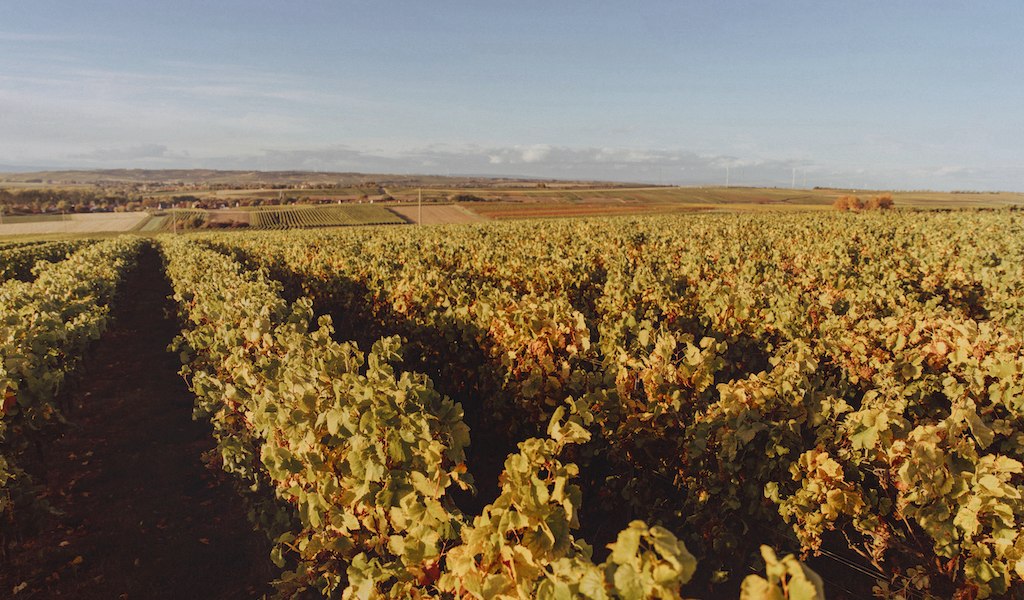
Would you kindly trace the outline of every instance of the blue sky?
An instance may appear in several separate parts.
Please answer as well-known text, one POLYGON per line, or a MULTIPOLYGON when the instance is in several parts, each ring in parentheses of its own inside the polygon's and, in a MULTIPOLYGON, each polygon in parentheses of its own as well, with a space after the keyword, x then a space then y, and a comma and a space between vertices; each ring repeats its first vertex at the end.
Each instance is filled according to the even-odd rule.
POLYGON ((152 0, 64 1, 35 0, 0 4, 0 165, 44 167, 189 167, 515 175, 700 184, 729 183, 747 185, 822 185, 903 189, 1024 189, 1024 3, 1015 1, 703 2, 321 2, 152 0))

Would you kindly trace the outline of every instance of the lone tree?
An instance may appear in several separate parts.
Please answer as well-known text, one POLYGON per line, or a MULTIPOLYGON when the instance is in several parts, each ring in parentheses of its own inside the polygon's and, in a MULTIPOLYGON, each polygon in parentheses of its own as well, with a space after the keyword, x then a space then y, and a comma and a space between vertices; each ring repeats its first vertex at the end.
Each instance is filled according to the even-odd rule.
POLYGON ((875 195, 866 202, 865 208, 869 210, 886 210, 892 208, 894 204, 892 194, 888 194, 875 195))
POLYGON ((861 211, 864 207, 863 203, 857 196, 845 195, 835 199, 837 200, 832 204, 835 209, 843 211, 861 211))
POLYGON ((864 202, 858 196, 845 195, 838 198, 834 201, 833 206, 836 210, 845 211, 880 210, 886 210, 892 208, 894 204, 892 194, 886 194, 876 195, 864 202))

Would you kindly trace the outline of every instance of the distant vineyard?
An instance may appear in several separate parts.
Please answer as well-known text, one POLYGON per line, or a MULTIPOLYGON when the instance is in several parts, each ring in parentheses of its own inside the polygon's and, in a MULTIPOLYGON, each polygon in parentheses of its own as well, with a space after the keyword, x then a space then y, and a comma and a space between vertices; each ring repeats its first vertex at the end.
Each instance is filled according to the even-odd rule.
POLYGON ((244 227, 250 229, 286 229, 367 225, 401 224, 407 221, 381 205, 343 204, 339 205, 279 206, 242 210, 223 211, 196 209, 175 209, 154 214, 142 227, 141 232, 183 232, 197 229, 227 227, 244 227))
POLYGON ((202 227, 208 218, 208 211, 200 209, 173 209, 157 212, 151 216, 142 225, 139 231, 146 233, 186 231, 202 227))
POLYGON ((329 205, 261 208, 251 211, 251 227, 257 229, 282 229, 387 224, 400 224, 406 221, 383 206, 366 204, 362 205, 346 204, 348 205, 329 205))

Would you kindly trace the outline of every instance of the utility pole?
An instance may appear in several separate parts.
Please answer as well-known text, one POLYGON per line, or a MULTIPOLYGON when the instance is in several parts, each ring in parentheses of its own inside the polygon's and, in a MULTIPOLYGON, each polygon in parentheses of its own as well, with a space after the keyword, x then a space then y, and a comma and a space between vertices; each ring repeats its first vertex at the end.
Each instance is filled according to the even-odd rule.
POLYGON ((729 165, 726 165, 726 180, 725 184, 728 188, 730 184, 730 169, 729 165))
POLYGON ((422 189, 418 187, 418 210, 417 225, 420 226, 422 225, 422 189))

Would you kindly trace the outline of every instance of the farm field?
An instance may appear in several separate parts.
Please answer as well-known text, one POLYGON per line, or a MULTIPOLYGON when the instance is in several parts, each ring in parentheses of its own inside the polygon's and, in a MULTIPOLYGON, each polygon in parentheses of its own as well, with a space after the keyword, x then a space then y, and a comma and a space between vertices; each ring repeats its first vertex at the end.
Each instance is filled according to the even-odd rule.
POLYGON ((469 208, 453 205, 438 205, 428 204, 421 208, 407 205, 392 205, 387 208, 410 223, 420 223, 426 225, 449 224, 462 224, 478 222, 486 219, 469 208))
MULTIPOLYGON (((31 557, 22 543, 36 544, 42 561, 16 560, 0 583, 50 593, 88 581, 98 595, 124 557, 93 565, 96 540, 84 530, 51 551, 66 526, 37 516, 33 480, 52 485, 29 449, 63 429, 55 415, 76 417, 58 391, 94 353, 87 375, 108 387, 75 395, 73 405, 100 420, 105 400, 135 393, 143 368, 126 366, 135 356, 166 376, 180 367, 187 388, 168 383, 106 411, 109 419, 152 396, 212 426, 215 445, 205 460, 236 482, 256 526, 275 539, 271 566, 225 576, 242 590, 272 579, 283 597, 410 596, 644 598, 722 597, 861 598, 913 589, 918 598, 1015 597, 1023 592, 1024 453, 1018 441, 1024 426, 1024 216, 1006 211, 699 214, 300 231, 207 232, 143 240, 129 236, 54 250, 71 254, 0 286, 3 310, 42 316, 14 321, 4 357, 22 356, 23 366, 7 375, 1 426, 2 523, 43 522, 42 538, 3 530, 7 555, 31 557), (164 290, 109 327, 123 284, 164 290), (160 294, 172 294, 178 321, 161 321, 160 294), (143 331, 148 318, 163 332, 154 338, 143 331), (55 362, 50 343, 71 359, 55 362), (86 567, 65 566, 84 552, 86 567)), ((238 535, 237 513, 218 495, 224 518, 199 545, 213 550, 238 535)), ((203 505, 186 514, 174 488, 146 501, 180 519, 213 519, 203 505)), ((112 425, 102 429, 105 442, 129 451, 138 439, 112 425)), ((161 450, 172 463, 200 459, 182 439, 161 450)), ((180 540, 165 550, 173 567, 196 541, 180 540)), ((97 445, 70 429, 59 442, 70 449, 97 445)), ((70 464, 59 469, 66 481, 94 481, 70 464)), ((91 514, 102 522, 104 505, 72 494, 91 514)), ((219 582, 214 562, 192 584, 219 582)), ((95 460, 117 464, 117 454, 97 452, 95 460)), ((138 493, 121 474, 126 499, 138 493)))
MULTIPOLYGON (((666 214, 690 212, 703 212, 721 210, 721 207, 708 205, 689 205, 659 202, 651 203, 632 201, 605 201, 557 202, 502 203, 466 205, 467 209, 490 219, 511 220, 542 218, 559 218, 666 214)), ((730 205, 730 210, 742 210, 751 208, 738 205, 730 205)))
MULTIPOLYGON (((508 189, 491 187, 475 189, 387 188, 396 201, 383 204, 302 205, 206 212, 212 222, 227 221, 247 222, 254 229, 273 229, 373 224, 416 223, 419 213, 417 203, 420 193, 426 200, 422 207, 423 224, 461 224, 487 220, 676 214, 699 212, 778 212, 831 210, 833 202, 841 196, 859 194, 863 198, 871 198, 872 192, 841 190, 791 190, 748 188, 689 188, 653 187, 577 188, 566 186, 547 189, 508 189), (449 201, 463 194, 487 199, 473 202, 449 201), (385 210, 399 215, 401 220, 388 215, 385 210)), ((950 209, 981 208, 991 209, 1024 206, 1024 195, 1007 193, 997 194, 922 193, 893 193, 897 207, 915 209, 945 208, 950 209)))
POLYGON ((12 216, 5 216, 0 227, 0 236, 60 234, 82 234, 108 232, 127 232, 140 227, 149 217, 148 213, 140 212, 130 213, 106 213, 28 216, 24 217, 12 216))
POLYGON ((251 227, 257 229, 285 229, 315 227, 330 227, 364 225, 401 224, 405 222, 402 218, 381 205, 359 204, 350 204, 346 205, 332 205, 261 207, 249 211, 249 222, 251 227))
POLYGON ((466 223, 486 220, 675 214, 699 212, 776 212, 829 210, 839 197, 854 195, 864 199, 881 194, 891 194, 897 209, 995 209, 1024 206, 1024 194, 964 192, 898 192, 820 188, 800 189, 708 186, 702 187, 649 186, 575 181, 540 181, 476 178, 287 172, 281 173, 198 171, 114 171, 0 174, 0 193, 13 211, 54 210, 60 198, 92 207, 97 203, 108 208, 120 204, 148 207, 148 212, 71 214, 66 222, 54 214, 12 216, 6 213, 0 225, 0 236, 75 235, 137 231, 147 234, 201 228, 235 228, 268 229, 410 223, 418 221, 418 201, 423 198, 425 224, 466 223), (22 198, 37 198, 37 204, 18 202, 22 198))
POLYGON ((1024 153, 1021 1, 963 2, 451 2, 161 3, 108 0, 56 11, 52 2, 8 2, 0 29, 0 441, 0 600, 1024 600, 1024 153))
POLYGON ((465 203, 469 207, 483 214, 492 211, 496 212, 521 211, 527 216, 530 211, 545 210, 534 205, 546 205, 571 211, 575 205, 577 211, 632 207, 637 215, 651 210, 658 212, 685 209, 724 209, 750 211, 802 209, 809 210, 828 208, 839 196, 856 195, 866 198, 876 194, 891 193, 898 208, 1003 208, 1011 206, 1024 206, 1024 194, 1012 193, 899 192, 839 189, 794 189, 739 187, 638 187, 620 186, 609 188, 560 186, 542 188, 513 189, 496 187, 464 188, 387 188, 396 201, 414 202, 420 192, 427 199, 443 199, 459 194, 478 196, 487 202, 465 203))
POLYGON ((401 203, 414 203, 421 192, 425 200, 445 200, 457 194, 475 195, 490 202, 588 202, 681 203, 705 206, 727 204, 756 206, 777 205, 806 206, 829 205, 840 195, 859 195, 866 197, 881 193, 893 193, 897 206, 919 208, 996 208, 1024 204, 1024 194, 1013 192, 969 192, 904 191, 832 188, 765 188, 738 186, 659 186, 593 181, 570 181, 412 175, 304 172, 300 171, 273 172, 247 171, 114 169, 110 170, 22 173, 0 173, 0 186, 14 190, 39 189, 82 190, 138 186, 156 187, 152 197, 163 199, 186 193, 201 198, 221 199, 230 202, 247 197, 270 200, 288 196, 299 201, 321 199, 355 201, 366 195, 381 199, 375 190, 384 192, 401 203))

